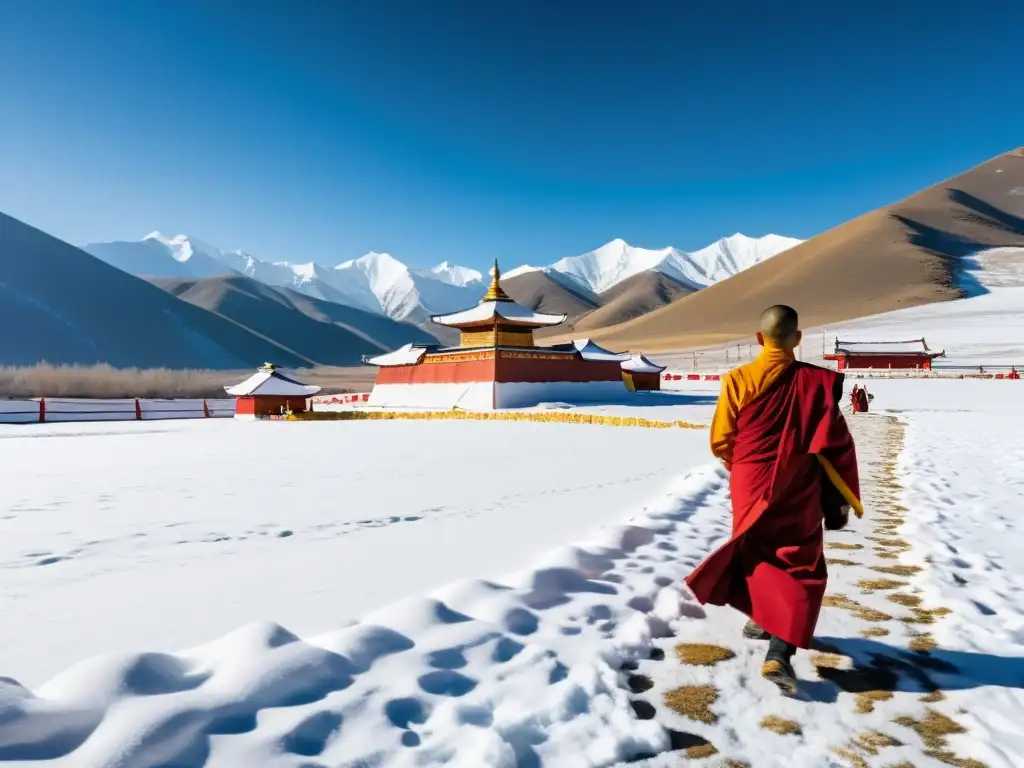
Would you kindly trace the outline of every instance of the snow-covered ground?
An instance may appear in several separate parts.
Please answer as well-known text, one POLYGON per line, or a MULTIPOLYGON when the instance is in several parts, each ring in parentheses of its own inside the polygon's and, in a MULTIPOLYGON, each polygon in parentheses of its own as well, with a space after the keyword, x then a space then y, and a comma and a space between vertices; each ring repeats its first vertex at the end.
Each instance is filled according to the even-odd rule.
POLYGON ((702 461, 707 445, 704 431, 638 429, 527 423, 375 422, 280 423, 195 420, 176 422, 0 426, 0 573, 0 617, 18 632, 0 632, 0 671, 33 686, 80 659, 106 650, 175 650, 206 641, 253 620, 273 620, 303 635, 326 631, 369 610, 466 576, 494 577, 527 564, 534 555, 607 524, 620 522, 629 511, 658 496, 686 467, 702 461))
MULTIPOLYGON (((0 680, 0 760, 75 766, 612 766, 647 754, 652 767, 711 752, 755 766, 894 765, 1024 765, 1024 613, 1021 533, 1016 513, 1024 499, 1024 428, 1015 381, 879 381, 872 384, 874 414, 854 417, 869 513, 848 531, 832 535, 830 599, 818 629, 827 655, 801 654, 797 667, 804 684, 801 698, 785 700, 755 675, 763 645, 738 639, 742 619, 727 609, 701 609, 680 586, 680 579, 728 533, 727 476, 707 460, 705 431, 496 422, 172 423, 7 427, 0 435, 0 461, 12 469, 0 489, 1 600, 0 673, 25 685, 0 680), (736 656, 708 668, 679 663, 674 646, 680 642, 716 643, 736 656), (663 695, 688 684, 708 686, 687 717, 669 710, 663 695), (761 726, 768 714, 792 732, 782 736, 761 726)), ((708 405, 691 403, 666 412, 686 421, 708 405)))

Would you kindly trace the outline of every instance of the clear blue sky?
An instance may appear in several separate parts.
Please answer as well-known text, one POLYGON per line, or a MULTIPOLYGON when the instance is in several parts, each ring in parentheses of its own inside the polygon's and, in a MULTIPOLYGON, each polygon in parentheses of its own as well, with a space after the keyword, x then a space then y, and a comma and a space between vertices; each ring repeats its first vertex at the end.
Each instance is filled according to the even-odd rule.
POLYGON ((77 244, 100 239, 136 239, 152 229, 187 233, 264 258, 337 262, 374 248, 421 267, 447 258, 481 268, 497 255, 506 264, 551 262, 621 236, 636 245, 693 249, 736 231, 807 237, 1024 143, 1020 52, 1024 5, 1020 0, 886 0, 794 2, 527 0, 0 0, 0 209, 77 244))

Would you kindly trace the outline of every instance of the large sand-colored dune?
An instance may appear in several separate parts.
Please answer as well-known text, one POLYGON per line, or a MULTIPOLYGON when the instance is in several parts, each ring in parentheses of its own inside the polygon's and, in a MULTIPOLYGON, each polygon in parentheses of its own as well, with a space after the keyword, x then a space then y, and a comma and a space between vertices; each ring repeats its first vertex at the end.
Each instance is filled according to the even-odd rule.
POLYGON ((614 348, 674 349, 707 345, 747 337, 764 307, 785 302, 798 309, 806 326, 830 323, 917 305, 962 298, 972 286, 963 272, 973 252, 990 247, 1024 245, 1024 148, 1000 156, 894 204, 860 216, 733 277, 628 322, 590 330, 588 335, 614 348))

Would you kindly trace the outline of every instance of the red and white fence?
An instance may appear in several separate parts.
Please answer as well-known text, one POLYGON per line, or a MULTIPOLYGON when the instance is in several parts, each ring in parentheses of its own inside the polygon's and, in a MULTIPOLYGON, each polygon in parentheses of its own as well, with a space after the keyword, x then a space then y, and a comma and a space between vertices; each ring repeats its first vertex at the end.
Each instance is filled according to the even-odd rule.
POLYGON ((234 416, 234 399, 90 399, 68 398, 41 398, 20 400, 0 400, 0 422, 5 424, 57 422, 154 420, 229 417, 234 416))
POLYGON ((312 398, 312 403, 314 407, 317 405, 339 405, 354 404, 368 401, 371 393, 368 392, 364 393, 352 393, 336 395, 318 396, 312 398))
MULTIPOLYGON (((953 379, 1023 380, 1021 374, 1015 369, 1003 371, 990 371, 969 368, 951 369, 926 370, 918 369, 848 369, 843 372, 848 379, 953 379)), ((720 381, 722 373, 676 373, 667 371, 662 374, 662 380, 669 385, 686 382, 690 383, 699 382, 720 381)))

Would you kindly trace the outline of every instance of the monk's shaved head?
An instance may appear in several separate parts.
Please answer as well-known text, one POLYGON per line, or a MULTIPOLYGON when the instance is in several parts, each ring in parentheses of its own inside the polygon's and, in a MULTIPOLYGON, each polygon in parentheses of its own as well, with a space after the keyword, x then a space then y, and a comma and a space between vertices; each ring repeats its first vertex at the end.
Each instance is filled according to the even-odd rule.
POLYGON ((760 333, 764 338, 779 346, 786 347, 792 347, 799 343, 798 331, 800 326, 797 311, 787 305, 775 305, 765 309, 760 318, 760 333))

